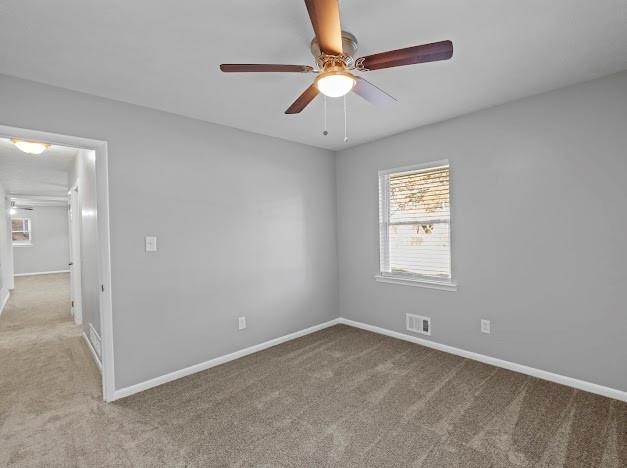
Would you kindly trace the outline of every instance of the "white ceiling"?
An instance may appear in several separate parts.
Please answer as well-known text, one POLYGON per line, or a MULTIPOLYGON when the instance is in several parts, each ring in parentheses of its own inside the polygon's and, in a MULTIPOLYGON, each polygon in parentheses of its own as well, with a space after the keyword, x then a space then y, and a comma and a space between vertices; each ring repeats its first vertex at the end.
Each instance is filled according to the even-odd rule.
POLYGON ((51 146, 40 155, 36 156, 24 153, 18 149, 7 138, 0 138, 0 183, 7 193, 41 196, 67 196, 69 175, 79 150, 60 146, 51 146))
MULTIPOLYGON (((302 0, 231 0, 224 2, 200 0, 109 0, 27 0, 0 2, 0 73, 11 75, 335 150, 344 147, 340 99, 329 104, 329 137, 321 136, 322 108, 320 97, 300 115, 283 115, 283 111, 311 82, 313 75, 287 74, 222 74, 217 70, 221 62, 313 64, 308 48, 313 33, 302 0)), ((370 72, 366 77, 401 101, 389 110, 376 109, 353 95, 348 98, 350 146, 490 106, 627 69, 627 0, 406 0, 386 1, 342 0, 342 27, 358 36, 361 55, 446 39, 454 41, 455 53, 451 61, 370 72)))

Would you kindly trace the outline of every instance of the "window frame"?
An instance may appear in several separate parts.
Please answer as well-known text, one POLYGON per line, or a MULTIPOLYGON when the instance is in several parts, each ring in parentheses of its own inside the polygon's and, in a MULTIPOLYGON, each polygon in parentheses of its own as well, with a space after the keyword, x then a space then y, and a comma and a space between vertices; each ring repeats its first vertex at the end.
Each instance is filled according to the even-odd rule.
POLYGON ((453 269, 452 224, 451 208, 452 204, 452 188, 451 165, 448 159, 443 159, 409 166, 405 166, 382 170, 378 171, 379 207, 378 226, 379 232, 379 272, 375 276, 376 281, 403 285, 414 286, 451 291, 457 291, 457 284, 454 280, 453 269), (445 278, 425 275, 385 271, 389 269, 390 253, 389 230, 390 220, 389 193, 389 175, 407 172, 424 172, 446 166, 449 171, 449 229, 448 233, 449 241, 449 266, 450 278, 445 278))
POLYGON ((11 217, 11 241, 13 246, 20 247, 29 247, 33 245, 32 238, 32 219, 28 217, 11 217), (15 220, 28 220, 28 231, 14 231, 13 229, 12 222, 15 220), (28 232, 29 236, 29 241, 17 241, 13 240, 13 232, 19 232, 21 233, 28 232))

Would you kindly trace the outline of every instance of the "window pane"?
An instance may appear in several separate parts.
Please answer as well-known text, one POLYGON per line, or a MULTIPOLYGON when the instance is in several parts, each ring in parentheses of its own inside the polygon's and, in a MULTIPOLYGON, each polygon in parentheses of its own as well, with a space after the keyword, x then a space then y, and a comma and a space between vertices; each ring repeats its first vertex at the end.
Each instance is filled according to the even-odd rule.
POLYGON ((30 233, 26 232, 13 232, 12 235, 12 240, 15 242, 25 242, 30 241, 30 233))
POLYGON ((389 225, 390 265, 390 272, 395 273, 401 273, 450 278, 450 260, 449 223, 439 223, 437 224, 413 224, 389 225))
POLYGON ((380 183, 381 257, 381 272, 451 279, 450 265, 450 217, 449 194, 449 165, 435 164, 430 168, 405 169, 401 171, 382 175, 380 183))
POLYGON ((24 231, 23 224, 23 219, 13 219, 11 220, 12 224, 12 231, 24 231))
POLYGON ((11 220, 12 232, 12 240, 15 242, 20 243, 31 242, 30 219, 26 218, 16 218, 11 220))
POLYGON ((389 197, 390 223, 401 222, 431 220, 443 218, 448 219, 449 215, 449 171, 447 167, 415 173, 402 173, 390 175, 389 184, 389 197))

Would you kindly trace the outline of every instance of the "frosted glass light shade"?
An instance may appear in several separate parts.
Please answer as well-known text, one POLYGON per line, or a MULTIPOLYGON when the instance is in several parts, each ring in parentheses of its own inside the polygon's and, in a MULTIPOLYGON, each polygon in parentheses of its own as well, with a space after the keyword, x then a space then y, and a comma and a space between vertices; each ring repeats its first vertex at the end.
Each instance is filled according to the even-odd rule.
POLYGON ((326 96, 335 98, 336 97, 342 97, 352 90, 355 84, 355 79, 349 73, 339 72, 330 72, 332 73, 321 74, 316 81, 316 85, 319 91, 326 96))

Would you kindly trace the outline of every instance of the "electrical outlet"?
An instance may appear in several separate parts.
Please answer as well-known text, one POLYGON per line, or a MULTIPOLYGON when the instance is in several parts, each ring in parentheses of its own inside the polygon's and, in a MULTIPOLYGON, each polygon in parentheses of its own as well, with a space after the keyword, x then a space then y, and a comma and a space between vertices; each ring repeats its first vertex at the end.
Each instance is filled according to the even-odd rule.
POLYGON ((239 317, 238 320, 238 330, 242 330, 246 328, 246 317, 239 317))
POLYGON ((490 322, 489 320, 482 319, 481 322, 481 332, 484 333, 489 334, 491 333, 491 329, 490 322))

